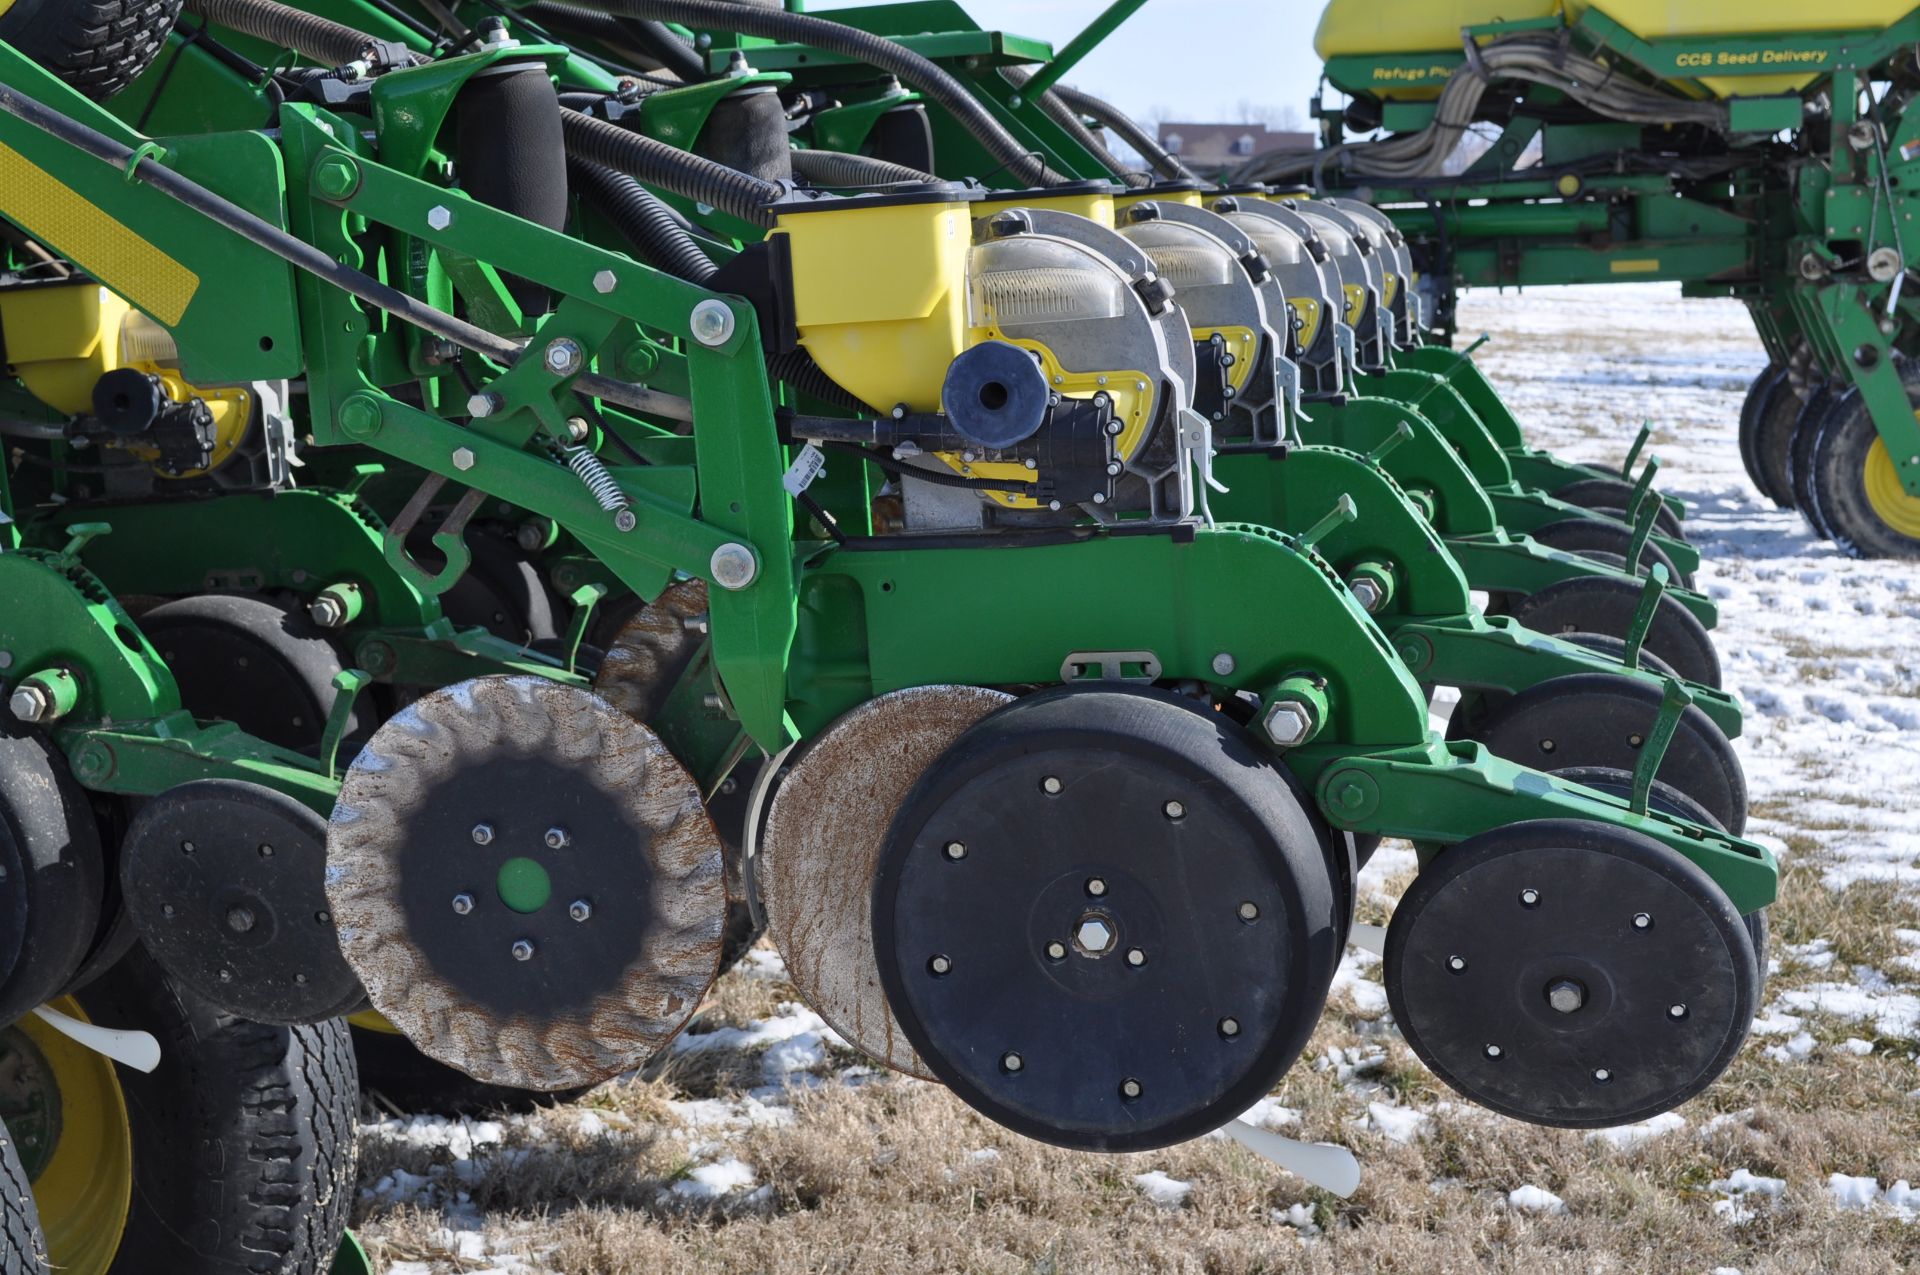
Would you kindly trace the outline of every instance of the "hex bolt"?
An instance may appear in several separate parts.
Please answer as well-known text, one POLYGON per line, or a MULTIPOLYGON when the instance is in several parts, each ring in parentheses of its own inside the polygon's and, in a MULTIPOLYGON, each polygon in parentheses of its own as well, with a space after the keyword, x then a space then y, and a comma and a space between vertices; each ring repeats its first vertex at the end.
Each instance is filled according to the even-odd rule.
POLYGON ((1128 950, 1126 954, 1127 963, 1131 966, 1137 968, 1142 966, 1146 963, 1147 957, 1143 950, 1136 947, 1128 950))
POLYGON ((1075 928, 1074 941, 1084 954, 1093 957, 1105 955, 1114 943, 1115 935, 1111 925, 1099 915, 1089 915, 1081 920, 1075 928))
POLYGON ((1163 804, 1163 813, 1167 819, 1176 821, 1182 819, 1186 813, 1184 804, 1177 800, 1170 800, 1163 804))
POLYGON ((1677 1021, 1684 1019, 1688 1016, 1688 1007, 1683 1003, 1676 1003, 1669 1006, 1668 1012, 1669 1018, 1677 1021))
POLYGON ((1292 700, 1280 700, 1270 705, 1262 717, 1262 727, 1275 747, 1284 749, 1294 747, 1311 737, 1315 726, 1314 715, 1307 706, 1292 700))
POLYGON ((612 293, 617 286, 617 276, 609 269, 603 269, 595 273, 592 281, 595 291, 603 295, 612 293))
POLYGON ((469 415, 476 418, 486 418, 498 411, 504 404, 501 394, 491 391, 481 391, 470 395, 467 405, 469 415))
POLYGON ((561 376, 572 375, 584 365, 584 352, 578 342, 564 337, 552 341, 544 351, 544 364, 551 373, 561 376))
POLYGON ((40 686, 22 685, 15 690, 9 700, 10 711, 19 720, 30 723, 41 722, 52 713, 54 706, 53 699, 40 686))
POLYGON ((454 468, 463 472, 472 469, 476 463, 475 453, 469 448, 465 447, 455 448, 451 456, 451 462, 454 468))
POLYGON ((633 531, 637 526, 637 517, 631 508, 619 510, 615 515, 614 521, 616 529, 624 534, 633 531))
POLYGON ((460 892, 453 896, 451 903, 452 910, 458 915, 464 916, 471 913, 475 905, 475 901, 472 895, 466 892, 460 892))
POLYGON ((1466 972, 1469 963, 1462 957, 1458 955, 1451 955, 1447 961, 1447 966, 1450 971, 1456 974, 1466 972))
POLYGON ((1540 900, 1540 892, 1536 889, 1529 887, 1521 890, 1519 894, 1519 902, 1524 907, 1531 908, 1537 906, 1540 900))
POLYGON ((437 205, 429 210, 426 219, 430 228, 436 231, 443 231, 449 227, 453 219, 453 214, 446 206, 437 205))
POLYGON ((1058 795, 1063 789, 1062 781, 1058 777, 1049 775, 1042 779, 1041 786, 1042 790, 1049 795, 1058 795))
POLYGON ((1226 1038, 1235 1038, 1240 1032, 1240 1025, 1234 1017, 1225 1017, 1220 1020, 1219 1025, 1220 1034, 1226 1038))
POLYGON ((1107 892, 1108 887, 1104 879, 1096 877, 1088 879, 1085 886, 1086 892, 1089 896, 1096 897, 1104 896, 1107 892))
POLYGON ((1571 1014, 1582 1008, 1585 1002, 1585 991, 1576 981, 1568 979, 1557 979, 1549 985, 1546 993, 1548 1002, 1555 1011, 1564 1014, 1571 1014))
POLYGON ((729 542, 715 549, 710 558, 710 569, 716 582, 729 591, 736 591, 747 587, 757 576, 757 560, 750 546, 736 542, 729 542))
POLYGON ((1143 1086, 1139 1080, 1132 1078, 1126 1078, 1121 1082, 1120 1092, 1123 1099, 1131 1101, 1139 1098, 1143 1092, 1143 1086))
POLYGON ((534 946, 529 940, 521 939, 514 942, 510 950, 514 960, 523 962, 531 959, 534 954, 534 946))
POLYGON ((592 912, 591 903, 586 899, 582 898, 575 900, 569 905, 568 914, 574 922, 584 922, 590 919, 592 912))
POLYGON ((942 954, 936 954, 929 959, 928 968, 935 976, 943 976, 951 971, 952 965, 950 958, 942 954))
POLYGON ((1651 927, 1653 923, 1650 913, 1640 912, 1633 915, 1632 922, 1635 929, 1645 930, 1651 927))
POLYGON ((472 840, 478 845, 487 845, 493 841, 495 833, 491 824, 483 822, 475 825, 471 831, 472 840))
POLYGON ((1234 656, 1227 652, 1220 652, 1213 657, 1211 663, 1212 671, 1218 676, 1224 677, 1232 675, 1236 668, 1236 661, 1234 656))
POLYGON ((229 928, 237 933, 246 933, 254 929, 255 919, 252 910, 242 905, 234 905, 227 910, 226 919, 229 928))
POLYGON ((544 843, 550 849, 559 850, 567 847, 571 842, 570 834, 563 828, 556 825, 548 829, 544 836, 544 843))
POLYGON ((316 626, 325 629, 341 628, 347 621, 347 606, 337 597, 324 593, 308 606, 309 617, 316 626))
POLYGON ((1385 594, 1377 582, 1367 577, 1362 577, 1353 581, 1350 588, 1352 595, 1365 611, 1372 615, 1386 602, 1385 594))
POLYGON ((1251 922, 1258 919, 1260 913, 1257 905, 1250 901, 1243 901, 1238 907, 1238 915, 1242 921, 1251 922))
POLYGON ((959 841, 949 841, 943 851, 950 861, 958 862, 966 857, 967 851, 965 844, 959 841))
POLYGON ((1484 1048, 1484 1054, 1488 1059, 1497 1060, 1501 1059, 1505 1055, 1502 1047, 1497 1044, 1488 1043, 1484 1048))
POLYGON ((1009 1051, 1003 1054, 1001 1061, 1002 1069, 1009 1073, 1016 1073, 1022 1070, 1025 1062, 1019 1053, 1013 1051, 1009 1051))
POLYGON ((1066 945, 1057 940, 1047 942, 1045 949, 1046 955, 1051 959, 1057 961, 1063 959, 1067 953, 1066 945))
POLYGON ((696 304, 689 317, 690 329, 695 340, 701 344, 710 347, 723 346, 733 336, 736 324, 732 308, 715 298, 708 298, 696 304))

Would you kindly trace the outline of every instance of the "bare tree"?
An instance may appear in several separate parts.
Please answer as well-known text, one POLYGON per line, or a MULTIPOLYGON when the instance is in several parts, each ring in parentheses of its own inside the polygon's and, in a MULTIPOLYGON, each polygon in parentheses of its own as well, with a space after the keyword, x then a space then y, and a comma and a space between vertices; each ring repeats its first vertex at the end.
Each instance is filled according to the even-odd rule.
POLYGON ((1237 122, 1244 124, 1257 124, 1271 131, 1300 131, 1303 127, 1302 118, 1297 108, 1289 104, 1277 106, 1242 98, 1236 105, 1237 122))

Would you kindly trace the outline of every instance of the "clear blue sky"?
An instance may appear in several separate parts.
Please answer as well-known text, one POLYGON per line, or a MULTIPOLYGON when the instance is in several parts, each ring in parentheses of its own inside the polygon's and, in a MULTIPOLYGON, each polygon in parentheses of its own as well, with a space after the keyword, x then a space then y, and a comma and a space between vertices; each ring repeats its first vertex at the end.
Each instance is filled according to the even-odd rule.
MULTIPOLYGON (((1291 107, 1303 121, 1321 69, 1310 43, 1323 6, 1322 0, 1241 0, 1237 3, 1210 3, 1203 0, 1150 0, 1068 77, 1069 84, 1108 99, 1134 117, 1239 121, 1243 104, 1272 111, 1291 107)), ((1048 40, 1060 48, 1106 7, 1106 0, 960 0, 979 25, 1048 40)), ((846 0, 809 0, 808 9, 823 16, 846 0)))

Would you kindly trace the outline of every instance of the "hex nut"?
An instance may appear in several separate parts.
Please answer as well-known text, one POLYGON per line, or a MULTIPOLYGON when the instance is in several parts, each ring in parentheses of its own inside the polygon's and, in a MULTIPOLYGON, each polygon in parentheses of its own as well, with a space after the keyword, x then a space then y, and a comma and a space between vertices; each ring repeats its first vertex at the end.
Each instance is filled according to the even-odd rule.
POLYGON ((710 567, 716 583, 730 591, 736 591, 750 585, 757 574, 757 561, 751 547, 737 542, 728 542, 714 550, 710 559, 710 567))
POLYGON ((476 462, 476 455, 470 448, 461 447, 454 450, 451 457, 452 465, 458 470, 464 471, 472 469, 476 462))
POLYGON ((1552 1008, 1561 1014, 1571 1014, 1582 1008, 1585 1001, 1585 993, 1579 984, 1569 979, 1559 979, 1550 984, 1547 990, 1547 999, 1552 1008))
POLYGON ((1363 609, 1370 614, 1375 613, 1385 601, 1385 594, 1376 581, 1367 577, 1362 577, 1352 582, 1350 589, 1353 596, 1363 609))
POLYGON ((1074 941, 1083 953, 1094 956, 1103 955, 1114 945, 1115 937, 1112 927, 1108 922, 1098 916, 1089 916, 1082 919, 1077 925, 1074 932, 1074 941))
POLYGON ((427 215, 427 222, 430 228, 436 231, 443 231, 449 227, 453 219, 452 212, 444 206, 437 205, 430 209, 427 215))
POLYGON ((701 344, 710 347, 723 346, 733 336, 736 324, 732 309, 725 303, 714 298, 708 298, 697 303, 690 314, 690 329, 695 340, 701 344))
POLYGON ((1268 706, 1262 717, 1262 726, 1271 742, 1278 748, 1290 748, 1305 742, 1312 735, 1315 725, 1314 716, 1308 707, 1295 700, 1280 700, 1268 706))
POLYGON ((603 295, 612 293, 617 285, 617 276, 609 269, 602 269, 595 274, 592 281, 595 291, 603 295))

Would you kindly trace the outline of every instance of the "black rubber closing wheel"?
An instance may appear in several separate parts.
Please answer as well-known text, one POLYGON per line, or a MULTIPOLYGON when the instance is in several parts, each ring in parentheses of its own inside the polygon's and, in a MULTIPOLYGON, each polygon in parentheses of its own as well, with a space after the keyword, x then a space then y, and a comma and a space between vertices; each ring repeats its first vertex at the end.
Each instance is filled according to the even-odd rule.
MULTIPOLYGON (((1552 492, 1554 498, 1569 504, 1608 513, 1612 517, 1624 518, 1635 488, 1635 483, 1615 478, 1590 478, 1575 481, 1552 492)), ((1663 500, 1655 517, 1655 530, 1672 538, 1684 540, 1685 534, 1680 519, 1663 500)))
POLYGON ((106 884, 104 860, 97 826, 85 793, 70 774, 66 761, 42 733, 0 712, 0 842, 0 866, 8 874, 0 882, 0 918, 18 926, 12 937, 0 937, 0 1024, 12 1020, 55 995, 71 979, 95 941, 106 884))
MULTIPOLYGON (((1897 463, 1878 434, 1863 399, 1856 391, 1836 401, 1820 423, 1806 468, 1812 520, 1846 553, 1859 558, 1920 558, 1920 499, 1901 487, 1902 463, 1897 463)), ((1909 362, 1902 367, 1902 378, 1910 400, 1920 405, 1920 362, 1909 362)))
POLYGON ((183 0, 16 0, 0 14, 0 37, 94 100, 105 100, 132 82, 149 65, 162 46, 181 9, 183 0))
MULTIPOLYGON (((1634 532, 1624 524, 1575 517, 1556 522, 1527 534, 1538 543, 1567 552, 1593 556, 1609 565, 1624 565, 1634 532)), ((1638 564, 1643 571, 1655 564, 1665 565, 1672 581, 1681 587, 1692 589, 1695 582, 1690 574, 1680 572, 1672 560, 1658 544, 1650 538, 1642 548, 1638 564)))
MULTIPOLYGON (((1511 611, 1515 619, 1530 629, 1558 637, 1576 633, 1595 633, 1626 639, 1639 608, 1642 588, 1632 581, 1613 577, 1578 577, 1555 582, 1519 600, 1511 611)), ((1678 600, 1666 595, 1660 599, 1642 647, 1656 654, 1682 678, 1716 688, 1720 687, 1722 674, 1719 659, 1707 630, 1678 600)))
POLYGON ((1803 394, 1810 395, 1818 385, 1798 384, 1791 366, 1783 382, 1756 411, 1751 449, 1754 464, 1756 485, 1763 496, 1780 508, 1792 509, 1792 489, 1787 470, 1792 434, 1804 402, 1803 394))
POLYGON ((255 1021, 279 1024, 311 1023, 335 1017, 360 1003, 364 993, 341 952, 325 891, 327 821, 291 796, 256 784, 221 778, 195 781, 172 788, 149 801, 133 820, 123 844, 121 868, 125 898, 143 943, 173 977, 221 1009, 255 1021))
POLYGON ((1330 869, 1331 841, 1287 778, 1230 723, 1161 694, 1103 689, 1053 691, 1027 698, 980 721, 927 769, 894 818, 874 881, 874 943, 889 1005, 926 1066, 976 1111, 1028 1137, 1072 1148, 1126 1152, 1169 1145, 1218 1128, 1260 1097, 1297 1058, 1320 1015, 1338 957, 1343 916, 1330 869))
MULTIPOLYGON (((336 692, 331 681, 344 667, 334 646, 306 616, 257 596, 210 594, 169 602, 143 614, 139 624, 174 674, 185 707, 198 719, 230 721, 247 733, 295 751, 317 756, 336 692)), ((346 733, 350 738, 362 732, 359 705, 346 733)))
POLYGON ((1812 499, 1811 470, 1814 444, 1827 417, 1851 396, 1857 401, 1858 393, 1852 386, 1829 382, 1819 387, 1804 403, 1795 418, 1787 453, 1786 474, 1793 508, 1799 511, 1818 535, 1826 536, 1830 534, 1821 524, 1812 499))
POLYGON ((1724 1070, 1744 1041, 1757 1005, 1755 957, 1743 919, 1705 871, 1658 843, 1633 831, 1579 820, 1545 820, 1508 825, 1445 850, 1422 871, 1397 905, 1386 938, 1384 976, 1393 1015, 1411 1048, 1437 1076, 1471 1100, 1510 1117, 1555 1127, 1590 1128, 1629 1124, 1668 1111, 1704 1089, 1724 1070))
MULTIPOLYGON (((1598 766, 1632 772, 1657 717, 1662 692, 1650 683, 1604 673, 1582 673, 1548 680, 1523 690, 1492 710, 1482 723, 1470 723, 1455 737, 1476 739, 1496 755, 1538 770, 1598 766)), ((1683 710, 1656 777, 1700 804, 1722 828, 1739 835, 1746 825, 1748 797, 1742 766, 1725 736, 1697 705, 1683 710)))
POLYGON ((1789 375, 1785 365, 1771 361, 1752 381, 1743 400, 1738 420, 1738 444, 1743 466, 1755 487, 1762 489, 1763 477, 1755 445, 1760 421, 1770 400, 1785 386, 1787 394, 1791 392, 1789 375))
POLYGON ((0 1124, 0 1271, 25 1273, 45 1270, 49 1266, 44 1237, 29 1180, 23 1167, 16 1147, 4 1124, 0 1124))

